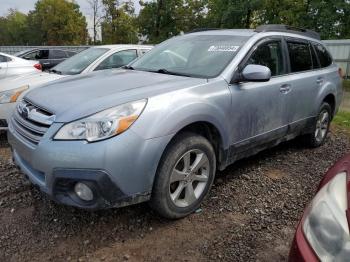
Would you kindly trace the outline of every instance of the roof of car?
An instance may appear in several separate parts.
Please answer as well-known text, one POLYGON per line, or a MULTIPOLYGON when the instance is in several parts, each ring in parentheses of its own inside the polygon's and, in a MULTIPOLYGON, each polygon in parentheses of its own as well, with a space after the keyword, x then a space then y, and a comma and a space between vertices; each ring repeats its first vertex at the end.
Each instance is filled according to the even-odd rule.
POLYGON ((145 48, 149 49, 154 47, 150 45, 136 45, 120 44, 116 44, 114 45, 107 45, 91 46, 94 48, 102 48, 117 49, 121 49, 138 48, 145 48))
POLYGON ((257 33, 252 29, 208 29, 210 30, 204 29, 199 29, 188 33, 202 35, 234 35, 251 36, 257 33))
MULTIPOLYGON (((14 59, 18 59, 18 57, 5 53, 0 52, 0 55, 6 56, 11 58, 14 59)), ((20 59, 20 58, 19 57, 19 59, 20 59)))
POLYGON ((190 34, 209 35, 236 35, 245 36, 249 37, 258 34, 271 34, 275 35, 277 34, 287 36, 291 36, 300 38, 304 38, 319 41, 321 41, 320 34, 312 30, 301 28, 291 26, 282 24, 268 24, 259 26, 255 29, 225 29, 213 28, 215 29, 209 28, 199 28, 189 32, 190 34))

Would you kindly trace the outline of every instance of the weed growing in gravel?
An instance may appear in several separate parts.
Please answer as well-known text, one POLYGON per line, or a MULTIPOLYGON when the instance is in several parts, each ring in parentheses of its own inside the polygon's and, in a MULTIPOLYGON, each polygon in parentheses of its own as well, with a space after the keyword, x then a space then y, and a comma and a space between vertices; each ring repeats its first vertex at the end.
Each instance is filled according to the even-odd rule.
POLYGON ((337 125, 345 128, 350 129, 350 112, 341 111, 337 113, 337 114, 334 118, 333 123, 337 125))
POLYGON ((347 90, 345 91, 350 92, 350 80, 344 80, 343 82, 344 90, 347 90))

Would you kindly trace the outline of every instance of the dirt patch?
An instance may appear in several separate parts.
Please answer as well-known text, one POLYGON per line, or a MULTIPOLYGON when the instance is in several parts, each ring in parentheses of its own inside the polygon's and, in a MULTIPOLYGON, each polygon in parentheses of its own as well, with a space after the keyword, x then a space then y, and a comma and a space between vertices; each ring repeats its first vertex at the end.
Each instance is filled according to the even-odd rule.
POLYGON ((200 211, 182 220, 171 221, 160 218, 145 204, 118 209, 95 212, 88 212, 56 204, 49 200, 30 185, 11 163, 8 145, 4 140, 0 144, 0 257, 5 261, 127 261, 286 261, 295 228, 305 206, 312 197, 323 175, 330 166, 350 149, 348 137, 340 131, 333 129, 325 145, 316 149, 305 148, 295 141, 289 142, 232 165, 218 175, 209 197, 203 204, 200 211))
POLYGON ((265 174, 268 177, 273 180, 279 180, 284 178, 288 175, 286 173, 280 170, 276 169, 270 169, 272 170, 267 170, 265 174))

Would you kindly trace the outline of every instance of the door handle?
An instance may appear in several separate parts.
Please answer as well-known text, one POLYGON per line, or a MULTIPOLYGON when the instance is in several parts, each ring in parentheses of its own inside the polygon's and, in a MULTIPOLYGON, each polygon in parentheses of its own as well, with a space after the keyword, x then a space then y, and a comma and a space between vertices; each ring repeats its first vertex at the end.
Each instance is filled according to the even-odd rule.
POLYGON ((291 85, 287 84, 283 84, 285 85, 281 85, 280 88, 280 92, 284 94, 286 94, 290 92, 291 90, 291 85))
POLYGON ((316 83, 320 85, 323 84, 324 80, 323 78, 318 78, 316 81, 316 83))
POLYGON ((50 62, 44 62, 43 65, 50 65, 50 62))

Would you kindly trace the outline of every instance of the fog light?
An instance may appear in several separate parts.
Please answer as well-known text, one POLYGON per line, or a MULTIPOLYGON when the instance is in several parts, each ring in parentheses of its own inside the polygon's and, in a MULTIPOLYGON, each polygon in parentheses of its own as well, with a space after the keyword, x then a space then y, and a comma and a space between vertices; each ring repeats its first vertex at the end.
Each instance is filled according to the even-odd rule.
POLYGON ((74 189, 75 192, 77 196, 81 199, 85 201, 89 201, 93 200, 93 193, 89 186, 86 185, 86 184, 79 182, 75 184, 74 189))

